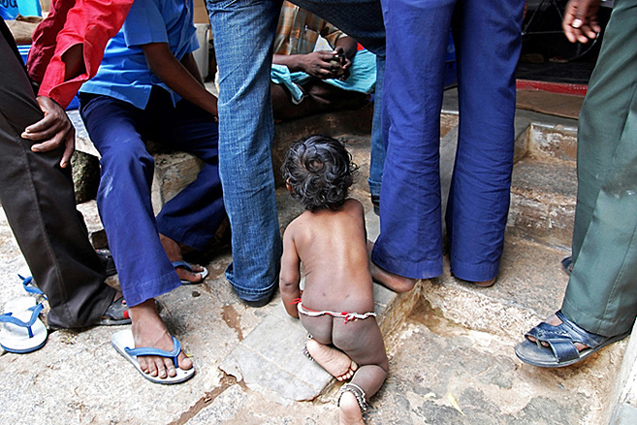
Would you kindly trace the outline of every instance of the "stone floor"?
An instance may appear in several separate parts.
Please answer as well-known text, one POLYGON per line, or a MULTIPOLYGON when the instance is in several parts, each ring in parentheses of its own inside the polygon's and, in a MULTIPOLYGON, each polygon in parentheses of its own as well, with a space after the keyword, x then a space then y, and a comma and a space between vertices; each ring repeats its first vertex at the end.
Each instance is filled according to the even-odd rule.
MULTIPOLYGON (((536 221, 567 229, 570 211, 564 211, 565 222, 539 207, 552 198, 558 206, 573 201, 574 190, 568 176, 556 173, 553 189, 527 187, 523 165, 516 168, 513 200, 501 272, 496 286, 482 290, 451 277, 448 270, 439 278, 419 283, 413 292, 399 296, 378 286, 374 290, 390 361, 390 375, 365 416, 367 424, 604 424, 616 378, 627 342, 615 344, 575 366, 556 370, 543 370, 522 364, 512 350, 527 329, 558 308, 568 278, 560 269, 559 260, 569 253, 562 236, 554 237, 543 227, 530 225, 536 221)), ((286 316, 278 296, 268 305, 257 310, 241 304, 222 274, 230 259, 228 246, 218 248, 207 265, 211 275, 203 285, 184 286, 161 297, 162 315, 195 363, 197 375, 185 384, 174 386, 155 385, 145 380, 110 346, 110 335, 124 327, 97 327, 81 332, 59 331, 50 334, 47 344, 40 350, 27 355, 5 354, 0 357, 1 424, 241 424, 336 424, 337 410, 334 399, 339 387, 320 367, 303 357, 300 351, 305 333, 297 321, 286 316)), ((523 164, 538 160, 538 168, 570 159, 558 158, 573 138, 573 121, 538 123, 538 115, 527 115, 530 126, 520 131, 523 164), (559 138, 558 149, 545 148, 559 138), (550 151, 548 157, 540 155, 543 149, 550 151)), ((0 209, 0 310, 9 299, 25 295, 15 273, 24 268, 24 262, 0 209)), ((369 236, 374 239, 380 226, 368 199, 365 174, 369 164, 369 138, 344 135, 362 172, 351 194, 365 204, 369 236)), ((301 211, 284 191, 277 193, 282 229, 301 211)), ((90 202, 80 208, 95 227, 95 204, 90 202)), ((568 162, 558 164, 568 169, 568 162)))

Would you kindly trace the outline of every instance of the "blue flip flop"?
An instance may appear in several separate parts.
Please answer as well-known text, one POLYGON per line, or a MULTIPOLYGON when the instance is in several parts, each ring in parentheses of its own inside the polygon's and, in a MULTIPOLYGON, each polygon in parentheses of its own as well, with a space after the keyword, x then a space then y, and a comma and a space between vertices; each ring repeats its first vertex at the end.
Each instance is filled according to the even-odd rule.
POLYGON ((201 280, 197 282, 193 282, 186 280, 181 280, 181 283, 185 285, 191 285, 203 283, 205 279, 209 274, 208 270, 204 266, 202 271, 198 272, 195 272, 190 264, 184 261, 176 261, 172 262, 172 266, 176 269, 178 268, 182 268, 192 273, 198 273, 202 276, 201 280))
POLYGON ((185 370, 178 367, 178 357, 181 351, 181 346, 178 340, 174 336, 172 337, 173 345, 173 350, 169 352, 164 350, 148 347, 130 348, 135 346, 134 339, 131 329, 114 333, 111 339, 111 342, 116 351, 129 361, 141 373, 143 377, 155 383, 164 384, 176 384, 184 382, 195 375, 195 370, 194 365, 191 369, 185 370), (161 378, 158 376, 154 377, 144 372, 141 368, 137 360, 137 356, 148 356, 146 355, 159 356, 173 359, 176 371, 176 376, 172 377, 161 378))
POLYGON ((43 308, 43 304, 36 304, 36 300, 31 297, 22 297, 9 301, 5 306, 5 313, 0 316, 0 323, 3 323, 0 332, 0 345, 5 351, 20 354, 29 353, 37 350, 45 344, 48 336, 48 332, 43 322, 39 319, 39 315, 43 308))
POLYGON ((515 347, 516 356, 526 363, 534 366, 548 368, 556 368, 568 366, 576 363, 605 347, 628 336, 630 332, 611 337, 606 337, 588 332, 566 317, 559 311, 555 314, 563 323, 557 326, 542 322, 524 335, 527 339, 515 347), (588 347, 579 352, 574 343, 580 343, 588 347), (530 341, 527 337, 534 337, 537 342, 530 341))
POLYGON ((25 291, 28 293, 36 295, 40 295, 45 299, 47 298, 46 297, 42 290, 41 290, 36 286, 32 276, 23 277, 21 274, 18 274, 18 277, 22 280, 22 284, 25 291))

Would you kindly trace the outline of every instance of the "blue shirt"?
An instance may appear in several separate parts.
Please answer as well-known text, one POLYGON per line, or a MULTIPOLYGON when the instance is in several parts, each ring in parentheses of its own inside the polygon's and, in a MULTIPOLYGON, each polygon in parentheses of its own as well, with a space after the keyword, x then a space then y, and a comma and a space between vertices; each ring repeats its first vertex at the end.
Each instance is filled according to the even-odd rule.
POLYGON ((141 110, 146 108, 153 86, 161 86, 170 93, 174 104, 181 98, 170 89, 157 77, 149 69, 141 46, 151 43, 168 43, 171 51, 178 61, 186 54, 195 51, 199 46, 193 21, 193 0, 135 0, 121 29, 109 42, 96 76, 81 87, 81 92, 105 95, 130 103, 141 110))

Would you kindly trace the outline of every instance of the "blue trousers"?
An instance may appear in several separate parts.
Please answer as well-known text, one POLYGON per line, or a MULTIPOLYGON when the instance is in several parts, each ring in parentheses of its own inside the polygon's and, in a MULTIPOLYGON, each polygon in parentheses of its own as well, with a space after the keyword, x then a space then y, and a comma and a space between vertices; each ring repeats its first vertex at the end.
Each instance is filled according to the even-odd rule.
MULTIPOLYGON (((239 296, 246 301, 258 301, 269 298, 277 286, 282 248, 277 213, 271 151, 274 134, 269 79, 272 57, 272 45, 282 0, 207 0, 220 78, 219 112, 220 126, 219 152, 220 158, 220 175, 223 183, 224 199, 231 226, 233 262, 226 271, 226 276, 239 296)), ((384 54, 384 30, 381 11, 378 0, 294 0, 294 2, 326 19, 356 39, 376 54, 384 54)))
POLYGON ((448 28, 452 27, 457 52, 460 120, 458 147, 446 216, 452 273, 459 278, 474 281, 490 280, 498 274, 509 202, 514 143, 515 83, 514 74, 521 46, 520 34, 524 0, 382 0, 386 31, 386 63, 383 108, 389 129, 380 208, 381 233, 372 252, 373 261, 386 270, 409 278, 432 278, 442 274, 442 227, 439 164, 440 114, 442 101, 448 28))
POLYGON ((157 87, 152 92, 147 108, 143 110, 108 96, 81 95, 81 114, 91 139, 101 155, 101 178, 97 200, 99 210, 118 272, 123 293, 128 304, 134 306, 178 287, 180 281, 160 242, 159 232, 178 242, 202 250, 211 239, 225 215, 220 180, 218 174, 217 125, 211 115, 183 99, 174 107, 166 91, 157 87), (152 210, 150 189, 154 172, 154 161, 144 142, 150 139, 171 148, 191 153, 204 161, 204 167, 194 181, 166 204, 156 219, 152 210))

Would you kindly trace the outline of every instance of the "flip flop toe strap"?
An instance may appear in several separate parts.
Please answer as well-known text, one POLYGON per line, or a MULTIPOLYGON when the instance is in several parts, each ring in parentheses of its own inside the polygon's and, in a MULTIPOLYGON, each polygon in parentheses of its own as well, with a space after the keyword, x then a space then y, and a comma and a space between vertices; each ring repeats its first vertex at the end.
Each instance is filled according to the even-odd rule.
POLYGON ((22 280, 22 284, 24 289, 27 293, 29 293, 37 295, 42 295, 46 299, 42 290, 41 290, 36 286, 32 276, 23 277, 22 275, 18 274, 18 277, 22 280))
POLYGON ((181 346, 178 340, 173 336, 172 340, 174 348, 170 351, 167 351, 156 348, 151 347, 147 347, 133 348, 125 347, 126 353, 132 356, 158 356, 162 357, 171 358, 176 368, 178 368, 178 357, 181 350, 181 346))
POLYGON ((14 317, 12 312, 7 313, 0 316, 0 322, 4 322, 11 323, 15 325, 27 328, 28 332, 29 338, 33 338, 34 336, 32 329, 32 327, 38 319, 39 314, 43 309, 43 304, 36 304, 38 305, 29 308, 28 310, 32 312, 31 318, 26 322, 25 322, 14 317))
POLYGON ((172 262, 173 269, 174 268, 182 268, 192 273, 197 273, 199 272, 195 272, 190 264, 184 261, 174 261, 176 262, 172 262))

